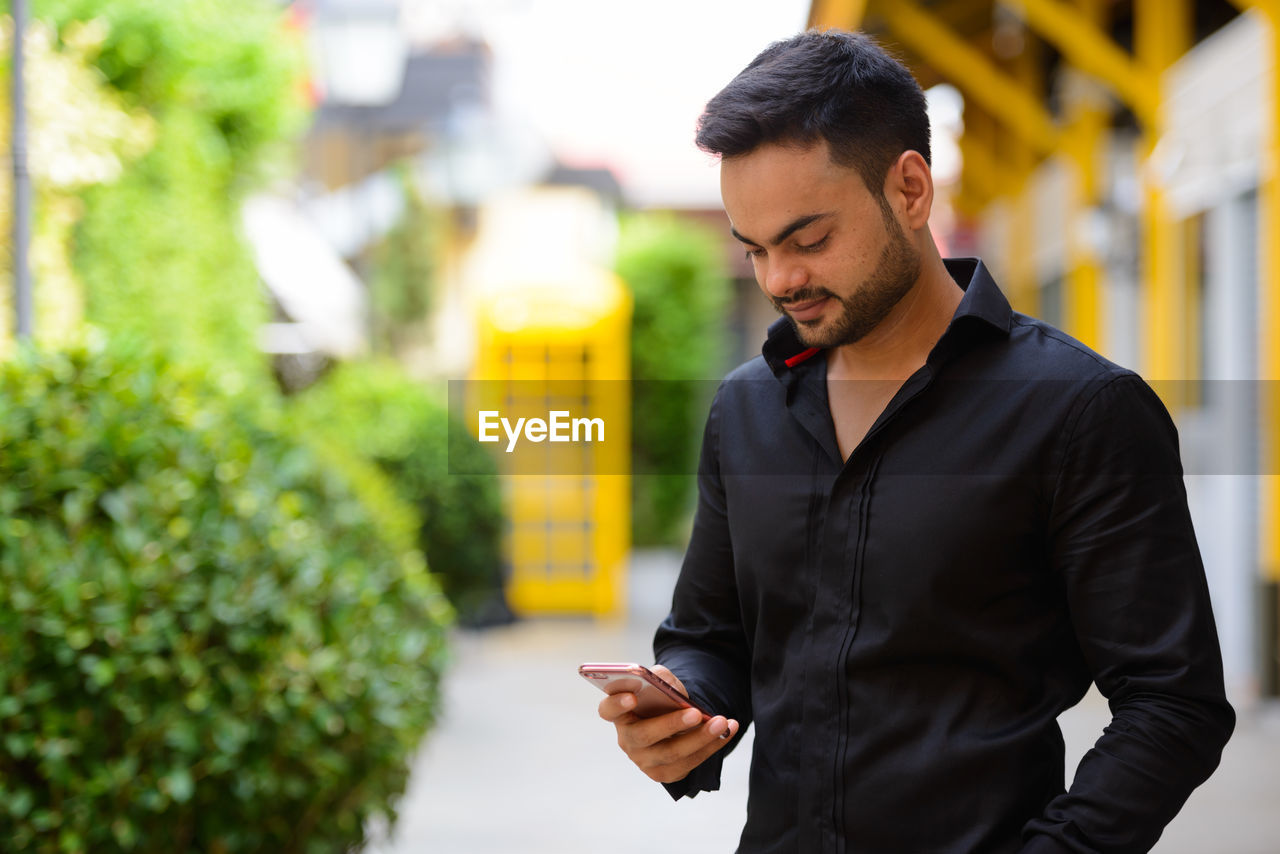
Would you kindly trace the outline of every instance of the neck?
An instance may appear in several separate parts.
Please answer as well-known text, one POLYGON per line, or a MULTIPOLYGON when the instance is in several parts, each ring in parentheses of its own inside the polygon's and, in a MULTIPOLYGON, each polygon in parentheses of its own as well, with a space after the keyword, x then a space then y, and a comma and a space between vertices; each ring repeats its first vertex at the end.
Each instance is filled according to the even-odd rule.
POLYGON ((921 254, 922 269, 914 286, 875 329, 859 341, 831 349, 828 353, 828 376, 832 378, 903 381, 922 366, 951 321, 964 293, 951 277, 931 241, 928 250, 921 254))

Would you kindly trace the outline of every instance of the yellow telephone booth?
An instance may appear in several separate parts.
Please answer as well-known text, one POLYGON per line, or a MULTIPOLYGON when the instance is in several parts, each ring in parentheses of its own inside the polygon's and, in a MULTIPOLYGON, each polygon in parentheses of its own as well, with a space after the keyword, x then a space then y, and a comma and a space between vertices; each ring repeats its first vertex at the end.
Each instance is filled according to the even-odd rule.
POLYGON ((492 278, 479 289, 477 357, 468 390, 467 416, 471 430, 500 462, 509 516, 506 550, 512 568, 507 592, 512 607, 522 614, 617 614, 625 610, 625 567, 630 537, 630 429, 629 336, 632 298, 622 283, 608 270, 586 263, 569 263, 536 269, 517 263, 506 269, 487 267, 492 278))

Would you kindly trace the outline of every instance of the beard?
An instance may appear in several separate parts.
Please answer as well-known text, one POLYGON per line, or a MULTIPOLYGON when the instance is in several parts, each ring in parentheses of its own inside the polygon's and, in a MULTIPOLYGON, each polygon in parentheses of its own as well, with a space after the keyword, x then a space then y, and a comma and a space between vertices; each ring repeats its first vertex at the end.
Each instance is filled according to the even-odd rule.
POLYGON ((914 285, 920 273, 920 259, 895 218, 886 211, 885 218, 889 239, 869 277, 849 296, 843 298, 820 286, 807 286, 792 293, 784 300, 770 299, 776 310, 785 315, 787 305, 804 303, 826 298, 836 301, 842 309, 834 319, 819 318, 809 321, 797 321, 787 315, 803 344, 808 347, 827 349, 854 343, 862 339, 881 323, 914 285))

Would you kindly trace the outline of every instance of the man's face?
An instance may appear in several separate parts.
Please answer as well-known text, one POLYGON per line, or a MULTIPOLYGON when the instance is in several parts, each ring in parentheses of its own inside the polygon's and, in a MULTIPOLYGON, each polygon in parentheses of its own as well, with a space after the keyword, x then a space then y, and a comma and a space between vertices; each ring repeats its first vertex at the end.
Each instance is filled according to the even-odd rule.
POLYGON ((789 316, 806 346, 829 348, 857 342, 883 321, 914 285, 920 273, 920 258, 881 195, 869 192, 857 171, 831 162, 825 142, 804 148, 769 144, 744 155, 723 160, 721 167, 721 192, 734 234, 747 249, 759 285, 780 312, 789 316))

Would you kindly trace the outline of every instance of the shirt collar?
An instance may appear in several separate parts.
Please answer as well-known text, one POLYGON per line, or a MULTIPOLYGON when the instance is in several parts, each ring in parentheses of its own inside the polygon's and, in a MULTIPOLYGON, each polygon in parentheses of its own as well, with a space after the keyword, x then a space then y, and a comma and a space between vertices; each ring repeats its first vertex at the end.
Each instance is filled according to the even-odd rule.
POLYGON ((953 317, 952 326, 956 326, 962 320, 969 324, 968 317, 984 322, 1007 336, 1012 328, 1013 313, 1009 303, 980 259, 974 258, 943 259, 948 272, 965 293, 953 317))
MULTIPOLYGON (((943 259, 948 272, 965 293, 942 340, 953 338, 963 328, 977 324, 983 324, 1007 336, 1012 326, 1013 313, 1011 307, 980 259, 974 258, 943 259)), ((801 341, 792 322, 785 316, 771 323, 762 351, 766 362, 775 375, 780 376, 817 355, 820 351, 815 348, 810 348, 801 341)))

